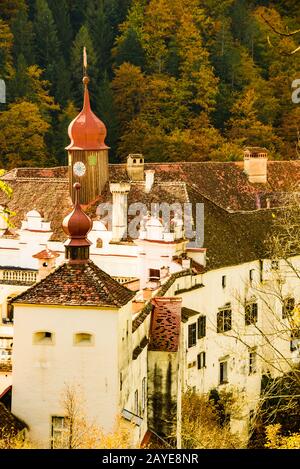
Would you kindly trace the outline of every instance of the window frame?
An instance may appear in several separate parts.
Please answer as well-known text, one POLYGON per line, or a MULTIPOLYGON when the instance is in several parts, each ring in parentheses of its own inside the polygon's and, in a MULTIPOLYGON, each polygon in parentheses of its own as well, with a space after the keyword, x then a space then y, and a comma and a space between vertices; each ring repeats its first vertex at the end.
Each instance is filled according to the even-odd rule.
POLYGON ((195 322, 193 323, 188 325, 188 348, 190 348, 196 345, 197 343, 197 323, 195 322))
POLYGON ((64 431, 66 431, 67 427, 67 421, 68 419, 64 416, 51 415, 51 438, 50 445, 51 449, 62 449, 66 446, 64 446, 63 435, 64 431), (55 441, 54 432, 62 434, 61 435, 61 446, 57 447, 54 443, 55 441), (62 424, 61 428, 55 427, 54 426, 54 419, 61 419, 62 423, 62 424))
POLYGON ((228 379, 228 359, 223 359, 219 360, 219 385, 226 384, 228 384, 229 380, 228 379), (224 379, 224 374, 226 375, 225 378, 227 379, 224 379), (226 365, 225 369, 224 366, 224 365, 226 365), (224 371, 224 370, 226 370, 225 374, 224 371), (222 369, 223 371, 220 370, 222 369), (223 379, 222 377, 223 374, 223 379))
POLYGON ((147 381, 145 376, 142 380, 142 412, 144 412, 146 408, 147 404, 147 381))
POLYGON ((256 347, 249 349, 249 375, 252 375, 257 373, 257 351, 256 347))
POLYGON ((197 355, 197 366, 198 370, 205 368, 206 368, 206 353, 204 350, 197 355))
POLYGON ((248 301, 245 306, 245 325, 248 326, 255 324, 258 322, 258 304, 256 300, 252 300, 254 301, 248 301), (253 306, 255 310, 253 313, 253 306), (251 308, 250 310, 248 309, 251 308))
POLYGON ((139 414, 139 394, 138 389, 136 389, 134 395, 134 411, 133 413, 138 416, 139 414))
POLYGON ((160 269, 157 269, 149 268, 149 281, 159 281, 161 278, 161 273, 160 269), (159 275, 154 275, 154 271, 156 274, 159 273, 157 274, 159 275))
POLYGON ((197 335, 198 339, 201 339, 205 337, 206 335, 206 316, 204 315, 202 315, 198 317, 197 322, 197 335))
POLYGON ((217 314, 217 333, 224 333, 232 329, 232 310, 231 306, 226 307, 220 308, 217 314))

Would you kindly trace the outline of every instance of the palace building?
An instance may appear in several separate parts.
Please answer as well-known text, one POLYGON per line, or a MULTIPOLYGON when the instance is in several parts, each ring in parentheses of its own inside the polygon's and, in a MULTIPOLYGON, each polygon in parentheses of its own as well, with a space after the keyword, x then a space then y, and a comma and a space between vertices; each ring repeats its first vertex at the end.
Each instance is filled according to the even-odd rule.
MULTIPOLYGON (((300 175, 300 161, 269 161, 266 148, 246 147, 243 162, 205 162, 147 163, 141 154, 132 153, 125 164, 109 164, 105 125, 90 109, 88 78, 84 77, 84 104, 82 110, 69 126, 68 167, 42 168, 15 168, 1 178, 14 190, 11 199, 0 193, 0 212, 13 211, 12 226, 0 217, 0 299, 2 323, 0 327, 0 401, 11 394, 11 412, 27 425, 30 437, 43 448, 58 447, 65 416, 60 397, 66 385, 78 385, 85 399, 87 416, 106 432, 112 432, 118 418, 131 422, 132 443, 139 446, 152 433, 164 439, 175 438, 180 448, 181 392, 191 388, 204 395, 215 389, 234 393, 239 403, 229 417, 232 431, 246 437, 249 420, 259 400, 262 374, 287 371, 289 363, 300 362, 299 337, 290 331, 286 304, 292 310, 300 302, 300 284, 283 259, 270 259, 267 240, 274 230, 274 218, 284 210, 286 195, 297 191, 300 175), (128 227, 133 221, 132 204, 143 204, 147 209, 136 226, 137 236, 133 237, 128 227), (166 225, 157 206, 163 203, 171 208, 171 221, 166 225), (104 214, 105 204, 112 207, 111 223, 104 214), (202 233, 199 244, 186 231, 196 232, 202 233), (277 294, 278 279, 283 277, 280 299, 277 294), (178 215, 180 206, 185 215, 189 209, 189 218, 178 215)), ((299 266, 300 257, 296 254, 289 260, 296 270, 299 266)))

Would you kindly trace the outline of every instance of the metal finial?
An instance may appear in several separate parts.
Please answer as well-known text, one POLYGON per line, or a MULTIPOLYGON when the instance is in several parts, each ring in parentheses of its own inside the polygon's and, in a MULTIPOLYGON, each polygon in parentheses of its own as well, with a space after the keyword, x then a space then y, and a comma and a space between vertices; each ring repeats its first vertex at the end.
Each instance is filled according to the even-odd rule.
POLYGON ((79 193, 81 186, 82 185, 78 182, 74 183, 73 187, 75 190, 75 206, 79 204, 79 193))

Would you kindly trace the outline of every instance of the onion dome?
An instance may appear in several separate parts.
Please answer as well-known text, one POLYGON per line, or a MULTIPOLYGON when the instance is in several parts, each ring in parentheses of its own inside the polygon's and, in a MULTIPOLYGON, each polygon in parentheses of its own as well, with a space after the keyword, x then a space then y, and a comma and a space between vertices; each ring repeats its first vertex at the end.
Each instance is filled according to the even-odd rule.
POLYGON ((66 258, 74 261, 77 260, 87 260, 89 257, 89 247, 91 243, 87 238, 88 233, 92 230, 92 222, 82 209, 79 203, 79 191, 81 187, 80 183, 75 183, 73 186, 76 191, 75 194, 75 204, 73 211, 64 218, 62 226, 64 231, 70 239, 65 243, 66 249, 66 258))
POLYGON ((107 132, 105 124, 91 111, 88 87, 89 78, 85 75, 83 79, 84 87, 84 102, 82 111, 78 115, 69 125, 68 132, 71 142, 66 148, 68 150, 98 150, 109 149, 105 143, 107 132))

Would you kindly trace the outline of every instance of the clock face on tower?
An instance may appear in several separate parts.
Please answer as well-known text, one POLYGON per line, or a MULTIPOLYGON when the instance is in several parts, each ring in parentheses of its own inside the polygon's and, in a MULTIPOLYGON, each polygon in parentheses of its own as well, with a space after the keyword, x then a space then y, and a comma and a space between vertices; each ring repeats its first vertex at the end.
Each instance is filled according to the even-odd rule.
POLYGON ((80 161, 79 161, 75 163, 73 167, 73 171, 75 175, 80 177, 84 176, 86 171, 86 167, 84 163, 80 161))

